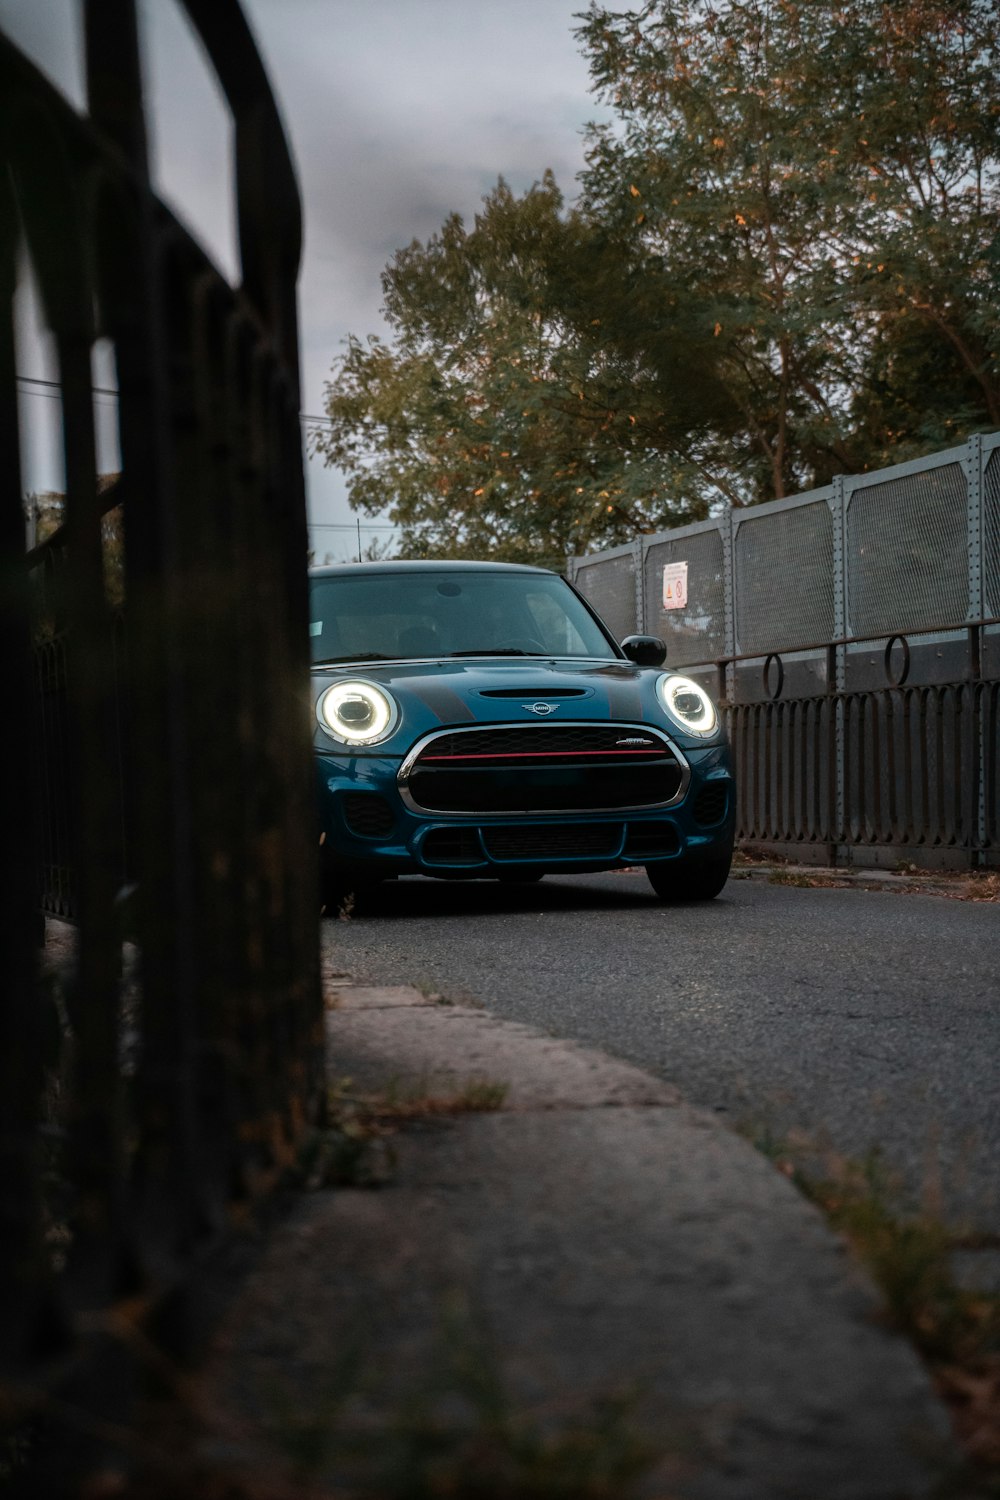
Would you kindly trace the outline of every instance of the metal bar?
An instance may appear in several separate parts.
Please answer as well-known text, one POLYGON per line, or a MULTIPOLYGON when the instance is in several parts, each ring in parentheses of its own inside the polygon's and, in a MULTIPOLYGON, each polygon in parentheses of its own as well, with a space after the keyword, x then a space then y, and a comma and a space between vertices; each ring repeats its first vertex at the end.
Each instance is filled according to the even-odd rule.
POLYGON ((123 1177, 120 1085, 118 1064, 121 939, 113 903, 123 877, 118 861, 116 786, 106 771, 115 754, 111 623, 104 587, 100 521, 96 504, 96 459, 90 390, 90 328, 58 333, 64 411, 67 546, 70 563, 67 692, 68 726, 72 746, 72 849, 79 942, 76 979, 69 1007, 75 1042, 77 1080, 71 1095, 67 1136, 71 1175, 79 1192, 73 1247, 77 1282, 86 1301, 101 1301, 119 1291, 117 1258, 121 1243, 123 1177))
POLYGON ((0 1242, 0 1368, 6 1368, 38 1347, 49 1282, 43 1243, 40 1188, 42 1165, 38 1127, 42 1099, 45 1010, 37 992, 38 936, 35 893, 39 807, 35 731, 36 711, 31 652, 29 579, 23 567, 24 539, 12 303, 15 285, 15 209, 8 181, 0 176, 0 279, 4 293, 0 321, 0 614, 0 658, 4 663, 8 766, 0 792, 4 835, 0 845, 0 909, 5 914, 4 983, 0 992, 0 1242))
POLYGON ((301 252, 301 203, 290 153, 264 66, 237 0, 181 0, 203 43, 232 110, 235 130, 238 233, 244 290, 275 338, 293 403, 298 410, 299 364, 296 282, 301 252))

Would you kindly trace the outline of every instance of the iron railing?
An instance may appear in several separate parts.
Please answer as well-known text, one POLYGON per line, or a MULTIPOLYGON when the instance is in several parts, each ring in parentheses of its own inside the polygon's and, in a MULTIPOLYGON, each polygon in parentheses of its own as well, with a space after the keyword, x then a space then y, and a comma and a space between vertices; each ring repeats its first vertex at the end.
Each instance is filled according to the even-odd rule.
POLYGON ((998 694, 1000 690, 1000 433, 973 436, 964 446, 880 472, 839 478, 826 488, 637 540, 633 545, 570 561, 569 575, 620 635, 636 630, 663 636, 670 664, 706 681, 724 705, 734 745, 738 780, 738 838, 817 862, 988 865, 998 863, 998 694), (680 574, 686 587, 666 600, 663 582, 680 574))
POLYGON ((0 470, 3 476, 0 608, 7 773, 3 783, 0 898, 6 932, 5 977, 0 999, 0 1359, 8 1373, 76 1341, 95 1314, 128 1294, 153 1309, 182 1284, 199 1254, 280 1177, 323 1108, 322 1044, 308 713, 307 544, 300 434, 295 286, 300 248, 299 194, 273 96, 237 0, 183 0, 233 113, 242 286, 234 290, 150 189, 134 0, 91 0, 84 8, 88 116, 80 117, 10 42, 0 36, 0 263, 6 295, 0 325, 0 470), (65 523, 25 559, 12 298, 21 254, 30 260, 59 358, 66 481, 65 523), (90 361, 96 338, 111 340, 118 375, 121 474, 112 496, 98 491, 90 361), (37 943, 38 908, 74 919, 71 955, 49 974, 37 943))

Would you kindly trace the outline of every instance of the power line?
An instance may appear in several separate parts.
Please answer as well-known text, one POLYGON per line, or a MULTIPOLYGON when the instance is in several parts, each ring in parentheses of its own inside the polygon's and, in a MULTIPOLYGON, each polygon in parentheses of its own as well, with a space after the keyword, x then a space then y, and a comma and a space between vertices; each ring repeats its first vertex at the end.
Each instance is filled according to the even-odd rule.
MULTIPOLYGON (((60 381, 22 375, 17 375, 16 379, 20 385, 39 388, 39 391, 61 392, 62 386, 60 381)), ((301 423, 305 423, 332 426, 332 421, 329 417, 319 416, 313 414, 299 413, 299 419, 301 423)), ((92 395, 112 396, 118 399, 120 392, 115 388, 110 388, 91 386, 92 395)))
MULTIPOLYGON (((27 392, 31 394, 45 394, 54 396, 62 392, 62 383, 58 381, 20 375, 16 375, 16 380, 21 385, 41 388, 36 392, 27 392)), ((119 395, 117 389, 91 386, 92 395, 111 396, 117 399, 119 395)))
MULTIPOLYGON (((363 523, 310 523, 309 530, 331 530, 356 532, 359 528, 368 531, 397 532, 400 528, 392 525, 363 523)), ((22 375, 16 375, 19 385, 36 388, 32 393, 42 394, 55 398, 62 390, 60 381, 22 375)), ((113 388, 91 386, 92 395, 118 398, 119 392, 113 388)), ((329 418, 324 418, 309 414, 300 414, 300 422, 332 425, 329 418)))

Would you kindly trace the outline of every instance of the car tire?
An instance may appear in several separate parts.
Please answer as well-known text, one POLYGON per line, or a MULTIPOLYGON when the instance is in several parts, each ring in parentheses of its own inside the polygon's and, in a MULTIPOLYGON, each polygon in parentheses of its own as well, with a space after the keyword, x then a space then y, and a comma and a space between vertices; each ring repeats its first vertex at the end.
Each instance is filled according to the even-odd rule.
POLYGON ((663 901, 676 902, 703 901, 715 898, 724 888, 729 876, 732 859, 732 851, 709 861, 683 860, 652 864, 645 867, 647 876, 657 896, 663 901))

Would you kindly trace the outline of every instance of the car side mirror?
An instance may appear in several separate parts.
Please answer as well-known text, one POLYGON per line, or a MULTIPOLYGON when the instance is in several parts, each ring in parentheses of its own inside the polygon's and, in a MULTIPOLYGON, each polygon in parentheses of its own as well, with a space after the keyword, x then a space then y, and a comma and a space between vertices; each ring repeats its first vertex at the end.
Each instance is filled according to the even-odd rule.
POLYGON ((638 665, 656 667, 664 664, 666 657, 666 646, 663 640, 657 636, 635 634, 624 637, 620 644, 627 658, 638 665))

